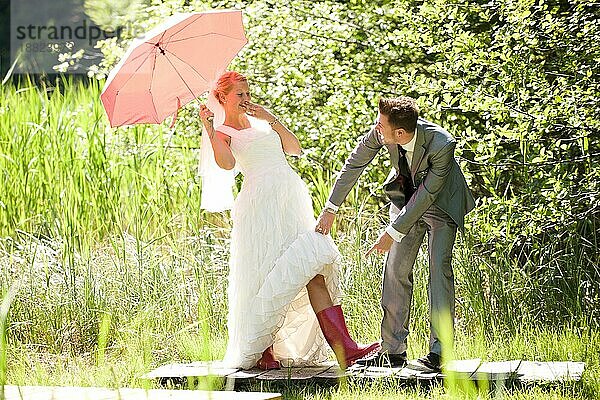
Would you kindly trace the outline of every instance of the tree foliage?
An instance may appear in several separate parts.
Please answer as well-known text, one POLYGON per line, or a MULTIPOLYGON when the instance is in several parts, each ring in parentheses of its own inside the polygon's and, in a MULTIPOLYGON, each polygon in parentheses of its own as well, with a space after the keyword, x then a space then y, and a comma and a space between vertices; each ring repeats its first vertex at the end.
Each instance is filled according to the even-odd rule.
MULTIPOLYGON (((479 275, 493 314, 495 289, 488 284, 502 257, 513 267, 501 272, 498 278, 518 281, 506 295, 509 306, 522 307, 522 290, 527 290, 529 312, 552 322, 570 315, 593 317, 600 304, 598 242, 600 237, 599 170, 600 143, 600 22, 599 3, 582 0, 485 0, 321 1, 162 1, 147 2, 135 24, 144 31, 174 12, 220 8, 242 8, 249 42, 231 66, 250 77, 255 98, 269 107, 300 137, 308 156, 299 160, 297 166, 306 178, 315 177, 314 170, 324 173, 329 182, 312 182, 314 195, 322 202, 326 197, 323 188, 328 186, 361 133, 374 122, 378 96, 411 95, 418 100, 423 116, 447 128, 459 141, 457 154, 480 206, 470 217, 465 243, 473 249, 473 273, 479 275)), ((389 163, 382 155, 363 179, 362 193, 381 206, 385 201, 380 185, 389 163)), ((100 70, 108 70, 118 59, 127 43, 108 40, 101 45, 106 58, 100 70)), ((195 122, 193 117, 182 116, 189 129, 195 122)))

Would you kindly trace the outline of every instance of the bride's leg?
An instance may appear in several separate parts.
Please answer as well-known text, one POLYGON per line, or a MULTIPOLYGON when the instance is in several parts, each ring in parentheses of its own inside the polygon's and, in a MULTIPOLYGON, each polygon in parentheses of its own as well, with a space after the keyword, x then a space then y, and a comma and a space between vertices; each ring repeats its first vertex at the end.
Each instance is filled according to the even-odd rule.
MULTIPOLYGON (((325 280, 323 275, 316 275, 306 286, 311 304, 315 313, 319 312, 332 306, 333 304, 327 288, 325 284, 325 280)), ((264 370, 277 369, 281 367, 279 362, 275 357, 273 353, 273 346, 271 346, 263 352, 262 356, 257 363, 257 367, 264 370)))
POLYGON ((333 350, 340 365, 343 369, 351 365, 357 360, 381 349, 380 343, 376 342, 369 345, 362 345, 358 344, 351 338, 347 328, 341 306, 334 306, 327 288, 325 282, 323 275, 317 275, 308 283, 307 288, 310 302, 315 313, 322 331, 327 341, 333 350))
POLYGON ((333 304, 330 295, 326 286, 324 276, 319 274, 314 277, 306 286, 310 302, 315 314, 334 305, 333 304))

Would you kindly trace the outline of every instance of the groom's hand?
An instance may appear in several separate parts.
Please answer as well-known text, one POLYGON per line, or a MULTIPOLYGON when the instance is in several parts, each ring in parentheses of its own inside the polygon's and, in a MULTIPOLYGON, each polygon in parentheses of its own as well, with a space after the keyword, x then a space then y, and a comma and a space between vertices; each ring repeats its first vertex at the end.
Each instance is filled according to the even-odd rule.
POLYGON ((372 252, 376 250, 380 253, 385 253, 389 251, 394 240, 387 232, 383 232, 379 237, 377 241, 368 251, 365 255, 367 258, 372 252))
POLYGON ((323 210, 323 212, 319 215, 315 229, 316 232, 326 235, 330 233, 333 223, 335 219, 335 214, 327 210, 323 210))

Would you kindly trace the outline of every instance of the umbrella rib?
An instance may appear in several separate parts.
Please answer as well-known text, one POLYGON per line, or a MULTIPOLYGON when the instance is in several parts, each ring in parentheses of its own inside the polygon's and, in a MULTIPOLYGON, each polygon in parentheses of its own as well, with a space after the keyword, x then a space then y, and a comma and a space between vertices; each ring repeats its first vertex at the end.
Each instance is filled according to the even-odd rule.
MULTIPOLYGON (((169 63, 170 63, 174 70, 180 78, 181 80, 188 89, 194 98, 198 97, 197 96, 189 86, 185 80, 183 78, 176 67, 173 64, 169 58, 165 56, 165 57, 169 63)), ((208 81, 201 74, 192 67, 190 66, 191 69, 199 75, 206 81, 208 81)), ((173 55, 177 58, 183 62, 183 60, 179 59, 177 56, 172 53, 168 52, 173 55)), ((188 65, 189 66, 190 65, 186 63, 186 65, 188 65)))
MULTIPOLYGON (((130 62, 134 61, 143 56, 147 56, 146 57, 150 54, 151 54, 152 50, 148 51, 143 52, 136 56, 130 59, 127 59, 127 63, 132 63, 130 62)), ((152 45, 155 45, 152 43, 148 42, 144 42, 144 43, 152 45)))
MULTIPOLYGON (((167 50, 165 51, 172 55, 183 63, 190 67, 193 71, 201 77, 205 82, 209 82, 209 80, 205 77, 198 71, 197 71, 195 67, 191 65, 187 62, 179 57, 174 53, 167 50)), ((173 65, 170 60, 168 61, 173 65)))
MULTIPOLYGON (((144 42, 145 43, 156 47, 163 39, 166 33, 166 31, 164 31, 160 34, 160 38, 154 42, 149 40, 144 42)), ((152 39, 156 38, 158 36, 154 36, 152 39)))
POLYGON ((157 57, 154 58, 154 63, 152 67, 151 79, 150 80, 151 83, 149 91, 150 91, 150 98, 154 109, 155 115, 155 120, 160 123, 158 116, 158 112, 156 106, 154 102, 154 97, 152 94, 152 84, 154 81, 154 75, 156 67, 156 61, 157 57))
MULTIPOLYGON (((122 90, 135 75, 138 71, 145 63, 152 53, 152 51, 151 51, 147 53, 142 53, 146 55, 146 59, 137 67, 135 71, 134 70, 127 79, 121 86, 120 86, 122 90)), ((154 60, 155 64, 156 62, 156 57, 154 60)))
POLYGON ((211 35, 216 35, 225 37, 230 38, 236 40, 243 40, 246 38, 242 38, 229 35, 220 33, 210 32, 211 33, 202 34, 174 40, 169 41, 168 43, 173 43, 196 38, 211 35))
MULTIPOLYGON (((194 23, 199 19, 202 18, 203 15, 198 15, 197 18, 193 19, 183 26, 179 27, 181 28, 175 32, 174 32, 169 36, 170 38, 176 35, 182 31, 190 25, 194 23)), ((162 39, 166 33, 166 30, 161 37, 161 41, 162 39)), ((168 41, 171 42, 171 40, 168 41)))

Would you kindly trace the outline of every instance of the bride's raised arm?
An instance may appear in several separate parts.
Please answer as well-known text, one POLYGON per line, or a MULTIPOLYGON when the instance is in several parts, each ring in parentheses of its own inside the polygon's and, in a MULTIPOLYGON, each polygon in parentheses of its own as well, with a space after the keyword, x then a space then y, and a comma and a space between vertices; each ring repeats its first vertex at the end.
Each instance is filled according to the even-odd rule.
POLYGON ((290 131, 276 118, 275 118, 269 122, 269 123, 273 129, 277 132, 280 137, 282 144, 284 152, 289 155, 297 156, 301 156, 302 149, 298 139, 294 134, 290 131))
POLYGON ((279 136, 282 144, 283 150, 287 155, 300 156, 302 151, 299 141, 295 135, 289 130, 270 112, 261 106, 250 102, 247 109, 248 114, 257 118, 267 121, 272 128, 279 136))

